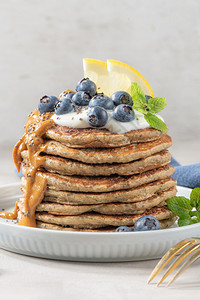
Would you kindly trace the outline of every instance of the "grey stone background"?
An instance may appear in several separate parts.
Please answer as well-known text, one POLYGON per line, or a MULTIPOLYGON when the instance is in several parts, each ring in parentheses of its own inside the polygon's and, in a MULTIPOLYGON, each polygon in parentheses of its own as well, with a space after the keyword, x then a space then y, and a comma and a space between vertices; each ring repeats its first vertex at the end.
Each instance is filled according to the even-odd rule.
POLYGON ((194 0, 81 0, 0 0, 0 38, 1 42, 0 53, 0 90, 1 94, 0 125, 1 129, 0 140, 1 149, 9 156, 15 143, 23 133, 25 121, 29 112, 36 108, 39 100, 45 94, 57 95, 65 89, 75 87, 77 81, 83 77, 82 62, 83 57, 95 58, 103 60, 110 58, 127 63, 141 72, 151 85, 156 96, 163 96, 167 98, 168 104, 162 114, 169 128, 169 134, 173 137, 174 143, 171 151, 177 160, 184 164, 200 161, 200 104, 199 93, 200 47, 200 1, 194 0))

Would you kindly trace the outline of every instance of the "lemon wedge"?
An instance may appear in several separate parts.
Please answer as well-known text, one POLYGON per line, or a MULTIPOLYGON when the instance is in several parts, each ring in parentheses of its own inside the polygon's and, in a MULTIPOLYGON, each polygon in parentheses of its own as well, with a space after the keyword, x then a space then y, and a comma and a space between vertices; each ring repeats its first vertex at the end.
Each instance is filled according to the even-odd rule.
POLYGON ((152 88, 146 80, 137 70, 126 64, 118 61, 107 59, 107 63, 100 60, 85 58, 83 60, 84 77, 87 77, 94 82, 97 86, 97 91, 98 93, 102 92, 109 96, 113 93, 121 90, 125 91, 129 93, 131 92, 131 82, 136 82, 139 84, 146 95, 154 96, 152 88))

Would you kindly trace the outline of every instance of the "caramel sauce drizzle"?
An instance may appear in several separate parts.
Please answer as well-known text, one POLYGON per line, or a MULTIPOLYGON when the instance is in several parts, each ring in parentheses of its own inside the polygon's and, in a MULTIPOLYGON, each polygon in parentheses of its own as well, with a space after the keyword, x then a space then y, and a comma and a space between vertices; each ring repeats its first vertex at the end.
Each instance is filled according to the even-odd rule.
MULTIPOLYGON (((44 141, 42 137, 44 135, 48 128, 52 127, 55 122, 51 119, 52 113, 46 113, 40 115, 38 110, 36 110, 30 114, 27 120, 25 127, 25 132, 22 138, 18 142, 15 146, 13 152, 13 159, 16 166, 18 173, 21 167, 22 162, 21 151, 28 150, 29 164, 30 165, 23 169, 24 175, 26 178, 26 185, 24 199, 24 213, 21 218, 17 224, 32 227, 36 227, 35 213, 37 205, 43 200, 46 188, 46 182, 47 180, 45 174, 38 172, 39 168, 43 164, 45 157, 40 156, 40 153, 44 151, 46 146, 44 145, 44 141)), ((18 214, 18 201, 16 201, 14 212, 1 212, 0 217, 10 219, 16 219, 18 214)))

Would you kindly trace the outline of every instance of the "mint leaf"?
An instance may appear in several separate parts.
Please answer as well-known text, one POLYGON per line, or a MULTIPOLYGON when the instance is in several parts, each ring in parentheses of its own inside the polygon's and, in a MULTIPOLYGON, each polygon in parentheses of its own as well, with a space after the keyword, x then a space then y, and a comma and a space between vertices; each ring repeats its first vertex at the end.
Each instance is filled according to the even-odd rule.
POLYGON ((188 199, 182 196, 176 196, 171 198, 167 200, 167 205, 170 210, 176 215, 179 217, 178 224, 180 226, 184 226, 194 224, 200 222, 200 189, 199 187, 193 189, 190 195, 190 199, 188 199))
POLYGON ((148 100, 148 104, 147 105, 149 109, 149 112, 153 113, 157 113, 159 112, 167 105, 166 98, 162 98, 156 97, 155 98, 151 98, 148 100))
POLYGON ((138 111, 144 114, 148 113, 147 112, 147 102, 145 96, 145 95, 142 89, 138 84, 134 82, 134 84, 132 81, 131 86, 131 94, 133 102, 133 108, 138 111))
POLYGON ((198 209, 199 211, 200 209, 200 187, 196 187, 198 188, 194 188, 191 193, 190 196, 190 202, 191 206, 192 206, 198 209))
POLYGON ((136 82, 132 82, 131 85, 131 97, 134 98, 136 96, 140 95, 145 101, 146 102, 145 94, 144 93, 142 89, 136 82))
POLYGON ((178 224, 181 228, 181 226, 185 226, 195 224, 199 222, 200 220, 196 217, 194 218, 184 218, 186 219, 180 218, 178 220, 178 224))
POLYGON ((190 212, 192 209, 192 205, 191 207, 189 199, 186 198, 182 196, 176 196, 167 200, 167 205, 170 210, 176 215, 180 218, 183 219, 190 219, 190 212))
POLYGON ((134 109, 144 114, 147 114, 147 108, 148 110, 146 99, 144 101, 144 98, 139 94, 133 98, 134 103, 133 106, 134 109))
POLYGON ((168 131, 168 129, 165 123, 155 115, 152 115, 154 114, 148 112, 146 115, 144 115, 145 120, 148 122, 151 127, 157 129, 161 131, 166 132, 168 131))
POLYGON ((191 220, 192 224, 195 224, 200 222, 200 220, 199 219, 195 217, 196 218, 192 218, 191 220))
POLYGON ((184 219, 180 218, 178 220, 178 224, 180 227, 190 225, 194 223, 192 221, 191 218, 188 218, 184 219))
POLYGON ((193 216, 197 217, 197 220, 198 218, 200 222, 200 212, 198 211, 192 210, 194 211, 190 211, 190 213, 189 213, 191 217, 195 217, 193 216))

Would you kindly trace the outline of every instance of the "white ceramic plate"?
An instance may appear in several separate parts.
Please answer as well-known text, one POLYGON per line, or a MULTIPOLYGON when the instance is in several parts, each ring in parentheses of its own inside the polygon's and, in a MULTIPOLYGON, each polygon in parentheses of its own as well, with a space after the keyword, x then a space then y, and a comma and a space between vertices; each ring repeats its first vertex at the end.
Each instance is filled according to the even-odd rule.
MULTIPOLYGON (((45 258, 64 260, 79 261, 107 262, 120 261, 129 261, 153 259, 161 257, 169 248, 179 241, 185 238, 200 235, 200 223, 183 227, 177 227, 156 231, 143 232, 111 233, 75 232, 66 232, 33 228, 21 226, 12 221, 5 220, 0 218, 0 248, 10 251, 26 255, 45 258)), ((20 197, 20 183, 16 184, 5 185, 0 187, 0 210, 5 209, 8 211, 13 211, 15 201, 20 197)), ((178 195, 189 196, 191 190, 187 188, 178 187, 178 195)))

